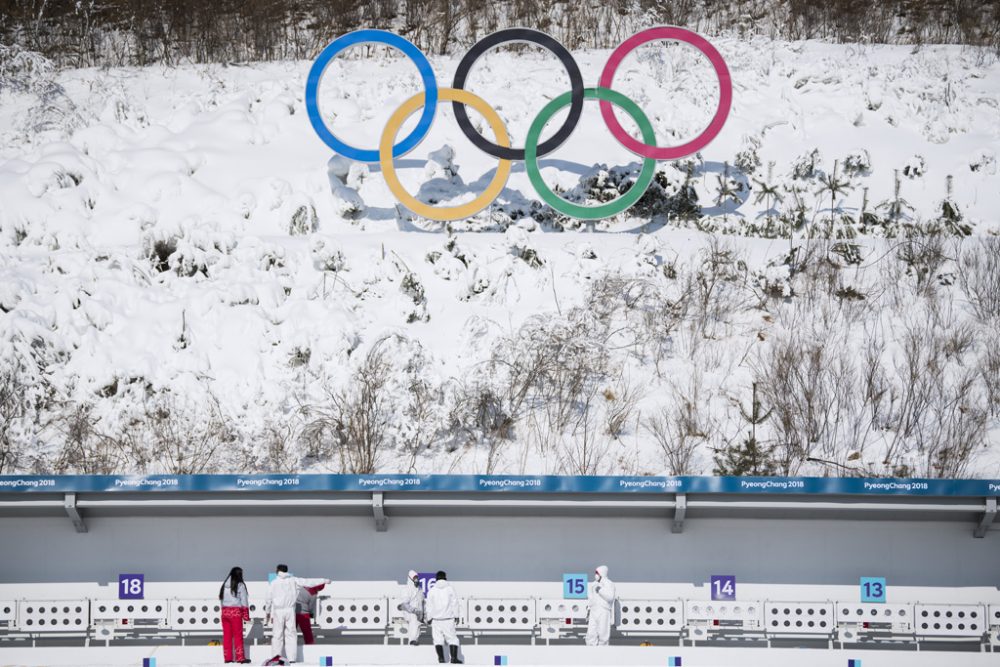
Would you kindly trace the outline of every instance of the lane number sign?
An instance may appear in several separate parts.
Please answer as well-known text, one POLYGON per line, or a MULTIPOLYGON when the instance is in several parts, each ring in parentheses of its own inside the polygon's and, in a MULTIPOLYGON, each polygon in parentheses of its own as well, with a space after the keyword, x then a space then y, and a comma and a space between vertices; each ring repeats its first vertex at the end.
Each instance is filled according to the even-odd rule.
POLYGON ((883 577, 860 577, 860 592, 861 602, 876 603, 886 603, 886 579, 883 577))
POLYGON ((140 600, 144 599, 144 574, 119 574, 118 581, 118 596, 120 600, 140 600))
POLYGON ((563 576, 563 599, 587 599, 587 584, 588 578, 587 574, 581 573, 565 573, 563 576))
POLYGON ((731 601, 736 599, 736 579, 734 575, 712 575, 710 580, 711 596, 711 600, 727 600, 731 601))

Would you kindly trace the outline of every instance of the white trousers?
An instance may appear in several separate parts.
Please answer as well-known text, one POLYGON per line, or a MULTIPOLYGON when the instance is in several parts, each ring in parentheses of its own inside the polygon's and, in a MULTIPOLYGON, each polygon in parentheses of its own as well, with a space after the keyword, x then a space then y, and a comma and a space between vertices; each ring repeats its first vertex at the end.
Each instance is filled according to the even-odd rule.
POLYGON ((289 608, 276 608, 271 610, 272 629, 271 656, 283 656, 289 661, 294 661, 297 656, 297 630, 294 607, 289 608))
POLYGON ((407 637, 408 641, 416 641, 419 639, 421 627, 421 623, 417 615, 409 612, 402 612, 407 624, 407 637))
POLYGON ((454 619, 436 619, 431 623, 433 642, 436 645, 442 645, 446 643, 451 646, 458 646, 459 642, 454 619))
POLYGON ((605 646, 609 643, 611 619, 611 611, 591 606, 586 639, 587 646, 605 646))

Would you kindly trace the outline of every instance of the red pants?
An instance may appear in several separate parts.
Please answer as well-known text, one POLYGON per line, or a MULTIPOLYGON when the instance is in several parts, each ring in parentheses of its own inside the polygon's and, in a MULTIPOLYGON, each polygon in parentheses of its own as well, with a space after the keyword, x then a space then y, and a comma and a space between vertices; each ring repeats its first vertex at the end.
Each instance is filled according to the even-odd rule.
POLYGON ((221 620, 223 631, 223 644, 224 660, 240 662, 245 659, 243 625, 244 609, 237 607, 223 607, 221 613, 221 620))
POLYGON ((296 619, 297 625, 303 636, 304 644, 309 645, 314 644, 315 641, 311 627, 311 619, 309 614, 297 614, 296 619))

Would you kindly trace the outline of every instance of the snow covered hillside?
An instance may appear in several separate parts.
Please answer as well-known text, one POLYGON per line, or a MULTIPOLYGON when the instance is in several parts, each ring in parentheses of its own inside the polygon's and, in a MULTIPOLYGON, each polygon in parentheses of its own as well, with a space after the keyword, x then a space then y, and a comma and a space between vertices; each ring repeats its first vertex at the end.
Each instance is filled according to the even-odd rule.
MULTIPOLYGON (((309 61, 246 66, 53 71, 37 58, 7 49, 0 64, 0 471, 133 472, 318 471, 382 472, 895 474, 936 476, 997 475, 1000 465, 1000 64, 982 50, 956 47, 874 47, 727 39, 715 41, 733 73, 735 106, 722 135, 698 156, 661 164, 651 189, 626 216, 584 225, 541 206, 520 162, 496 204, 469 221, 445 225, 415 218, 396 205, 378 168, 334 158, 311 129, 302 100, 309 61)), ((708 63, 684 47, 641 48, 620 68, 614 87, 643 106, 664 145, 691 138, 709 121, 718 89, 708 63)), ((414 66, 400 57, 353 53, 327 69, 320 101, 331 128, 354 144, 374 148, 389 115, 421 86, 414 66)), ((428 138, 396 165, 404 185, 421 199, 445 205, 468 201, 487 184, 497 163, 471 145, 442 103, 428 138)), ((560 149, 540 160, 547 183, 575 201, 606 201, 627 188, 641 166, 610 134, 590 102, 577 129, 560 149)), ((568 78, 551 54, 497 51, 480 62, 467 86, 497 108, 517 146, 544 103, 569 89, 568 78)), ((608 52, 576 53, 587 86, 595 85, 608 52)), ((458 57, 432 57, 440 86, 449 86, 458 57)))

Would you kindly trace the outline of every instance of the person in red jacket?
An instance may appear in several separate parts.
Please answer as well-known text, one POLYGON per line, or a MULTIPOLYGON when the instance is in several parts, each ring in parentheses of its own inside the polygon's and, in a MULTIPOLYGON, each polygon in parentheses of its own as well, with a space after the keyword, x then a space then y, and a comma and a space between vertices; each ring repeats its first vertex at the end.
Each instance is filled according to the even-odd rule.
POLYGON ((311 619, 315 612, 316 598, 317 594, 325 588, 325 584, 308 587, 299 587, 296 603, 296 623, 303 636, 304 644, 309 645, 314 644, 315 640, 312 632, 311 623, 311 619))
POLYGON ((243 579, 243 570, 239 567, 233 567, 229 575, 224 581, 219 592, 219 598, 221 605, 221 621, 223 629, 223 645, 224 659, 226 663, 236 663, 249 664, 251 661, 245 657, 243 622, 250 620, 248 595, 247 588, 243 579))

